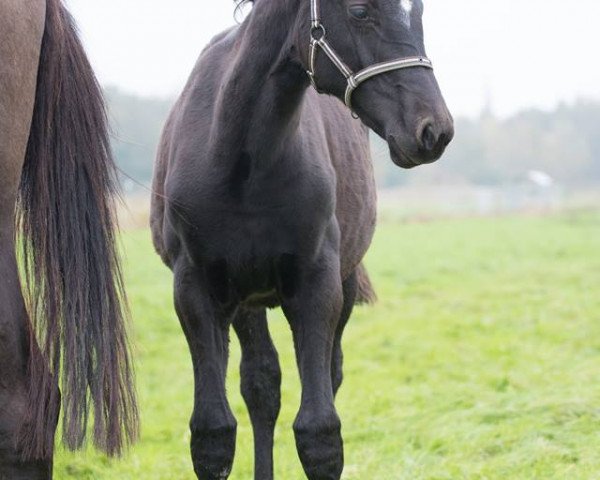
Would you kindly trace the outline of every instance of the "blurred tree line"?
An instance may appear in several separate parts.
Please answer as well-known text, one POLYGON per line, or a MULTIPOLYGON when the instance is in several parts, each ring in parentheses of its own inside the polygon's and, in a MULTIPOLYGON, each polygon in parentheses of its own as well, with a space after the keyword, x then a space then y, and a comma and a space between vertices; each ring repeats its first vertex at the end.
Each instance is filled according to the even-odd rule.
POLYGON ((526 178, 528 172, 534 170, 542 171, 553 177, 558 183, 569 186, 587 186, 600 183, 600 102, 580 101, 572 105, 562 105, 552 111, 526 110, 506 119, 498 119, 488 109, 478 118, 457 118, 455 124, 456 132, 455 139, 442 159, 433 166, 420 167, 409 173, 398 169, 385 159, 387 148, 382 140, 373 136, 372 144, 377 157, 376 172, 380 187, 391 187, 404 184, 464 184, 493 186, 520 183, 526 178))
POLYGON ((145 98, 125 93, 115 88, 110 87, 104 90, 108 105, 108 113, 112 129, 113 147, 117 163, 122 175, 122 179, 127 192, 143 188, 140 184, 147 186, 151 184, 154 160, 161 132, 173 102, 172 99, 145 98))
MULTIPOLYGON (((455 184, 498 185, 518 183, 532 170, 544 171, 560 183, 569 186, 588 186, 600 183, 600 102, 579 101, 571 105, 562 105, 552 111, 527 110, 506 119, 498 119, 488 109, 477 118, 456 118, 456 137, 443 159, 432 166, 423 166, 409 172, 398 168, 389 160, 387 145, 376 136, 372 135, 372 146, 375 159, 375 168, 379 186, 385 188, 411 184, 455 184)), ((128 191, 140 188, 137 184, 150 185, 154 158, 161 130, 172 103, 171 99, 140 98, 109 87, 106 91, 109 107, 109 114, 113 127, 113 142, 118 164, 128 191)))

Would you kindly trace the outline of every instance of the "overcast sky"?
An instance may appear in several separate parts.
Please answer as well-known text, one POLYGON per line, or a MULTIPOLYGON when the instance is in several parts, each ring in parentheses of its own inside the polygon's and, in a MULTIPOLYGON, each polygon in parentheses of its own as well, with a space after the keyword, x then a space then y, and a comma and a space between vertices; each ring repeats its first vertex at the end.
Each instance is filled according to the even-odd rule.
MULTIPOLYGON (((496 114, 507 115, 523 108, 534 107, 551 108, 561 101, 570 102, 579 97, 600 99, 600 25, 600 0, 424 0, 426 47, 435 65, 438 78, 453 114, 477 115, 489 96, 496 114)), ((78 23, 92 62, 102 83, 117 86, 124 90, 142 95, 170 96, 179 93, 200 51, 213 35, 233 24, 234 0, 66 0, 78 23)))

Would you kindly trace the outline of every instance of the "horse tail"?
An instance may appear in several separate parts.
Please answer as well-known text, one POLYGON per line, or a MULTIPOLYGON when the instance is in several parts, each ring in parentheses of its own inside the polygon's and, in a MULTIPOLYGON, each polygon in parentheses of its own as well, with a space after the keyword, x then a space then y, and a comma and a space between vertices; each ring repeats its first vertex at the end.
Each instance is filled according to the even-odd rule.
POLYGON ((31 352, 29 366, 30 384, 28 418, 22 427, 21 444, 25 458, 42 459, 52 456, 56 422, 62 403, 63 441, 70 450, 81 448, 85 441, 90 408, 93 412, 93 441, 96 446, 110 455, 119 455, 125 445, 135 441, 138 433, 138 421, 132 365, 126 331, 127 310, 119 259, 115 244, 114 198, 118 193, 116 169, 112 158, 103 96, 78 36, 74 21, 60 0, 47 0, 45 31, 41 51, 33 119, 20 188, 18 206, 19 224, 22 234, 24 273, 29 312, 32 319, 31 352))
POLYGON ((358 304, 374 304, 377 300, 377 296, 371 282, 367 271, 363 263, 360 263, 356 271, 357 276, 358 288, 356 302, 358 304))

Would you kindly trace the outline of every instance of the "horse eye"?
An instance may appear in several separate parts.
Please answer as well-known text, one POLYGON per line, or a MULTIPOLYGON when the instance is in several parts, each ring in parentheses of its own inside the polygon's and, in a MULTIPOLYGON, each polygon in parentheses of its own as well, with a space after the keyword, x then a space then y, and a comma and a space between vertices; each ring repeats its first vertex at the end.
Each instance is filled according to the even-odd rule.
POLYGON ((368 18, 368 7, 364 5, 355 5, 348 8, 351 15, 355 18, 359 20, 364 20, 368 18))

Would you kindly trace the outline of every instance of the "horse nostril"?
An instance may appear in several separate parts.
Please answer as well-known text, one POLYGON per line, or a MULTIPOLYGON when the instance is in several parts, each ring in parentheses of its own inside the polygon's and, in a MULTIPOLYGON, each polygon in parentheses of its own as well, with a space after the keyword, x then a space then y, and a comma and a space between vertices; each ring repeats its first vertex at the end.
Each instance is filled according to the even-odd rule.
POLYGON ((417 131, 416 139, 419 147, 419 151, 423 161, 429 163, 436 160, 441 156, 445 149, 452 140, 454 135, 454 131, 452 123, 448 125, 442 121, 437 122, 432 119, 427 119, 422 122, 417 131))
POLYGON ((439 141, 438 141, 441 148, 443 148, 447 147, 449 143, 450 143, 452 138, 451 135, 449 135, 445 133, 444 133, 440 135, 439 141))
POLYGON ((435 134, 434 129, 432 124, 427 124, 422 132, 421 139, 421 144, 424 150, 430 152, 435 149, 437 143, 437 139, 435 134))

